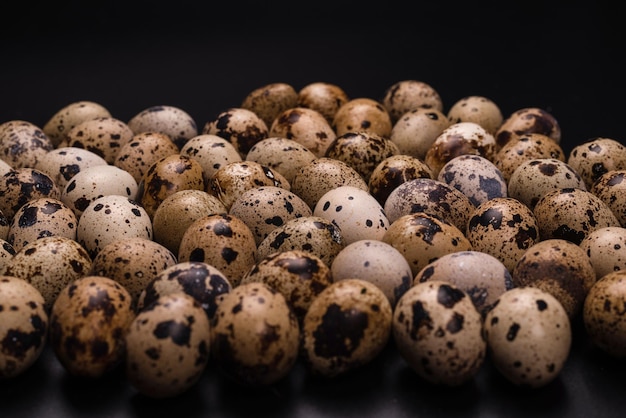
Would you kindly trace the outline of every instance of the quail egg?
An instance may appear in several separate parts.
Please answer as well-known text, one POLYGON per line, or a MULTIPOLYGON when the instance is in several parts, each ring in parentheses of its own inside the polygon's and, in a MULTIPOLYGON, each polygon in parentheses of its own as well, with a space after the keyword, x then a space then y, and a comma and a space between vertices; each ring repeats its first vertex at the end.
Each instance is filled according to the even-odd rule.
POLYGON ((240 107, 230 108, 221 112, 213 119, 206 122, 202 130, 201 134, 216 135, 229 141, 237 150, 242 160, 245 159, 250 148, 256 143, 269 136, 269 131, 268 126, 261 117, 251 110, 240 107))
POLYGON ((443 111, 443 105, 442 98, 438 92, 432 85, 420 80, 407 79, 399 81, 388 87, 383 96, 382 103, 388 111, 393 123, 396 123, 404 114, 415 109, 422 108, 443 111))
POLYGON ((442 168, 438 176, 438 180, 446 183, 454 187, 466 195, 470 200, 475 207, 488 200, 498 197, 508 197, 507 184, 500 170, 490 160, 478 155, 460 155, 447 162, 442 168))
POLYGON ((390 135, 393 124, 389 113, 382 103, 370 98, 364 97, 351 99, 340 107, 335 114, 332 123, 332 127, 338 136, 342 136, 348 133, 363 132, 376 135, 387 139, 390 135))
POLYGON ((440 110, 429 108, 417 108, 402 115, 393 126, 390 135, 389 139, 397 145, 401 153, 412 156, 421 160, 424 160, 428 151, 436 140, 442 133, 447 128, 451 125, 445 114, 440 110))
POLYGON ((237 149, 232 143, 227 140, 216 135, 208 134, 201 134, 190 139, 181 147, 180 154, 194 159, 199 162, 202 167, 205 183, 208 184, 211 178, 219 168, 231 162, 238 162, 243 160, 237 149))
POLYGON ((330 143, 337 137, 335 130, 322 114, 313 109, 302 107, 297 107, 286 110, 278 115, 270 127, 268 137, 281 137, 293 140, 299 143, 311 151, 318 157, 323 157, 330 143))
POLYGON ((584 250, 592 264, 596 273, 596 280, 612 272, 622 270, 626 270, 626 228, 619 226, 610 226, 596 229, 585 236, 580 243, 580 247, 584 250))
POLYGON ((450 123, 469 122, 477 123, 487 130, 491 135, 495 135, 497 130, 503 122, 503 116, 499 106, 491 99, 483 96, 471 95, 458 100, 449 109, 447 115, 450 123))
POLYGON ((570 152, 566 162, 583 178, 587 189, 590 189, 598 178, 609 171, 614 170, 622 170, 626 169, 626 147, 616 140, 611 138, 601 137, 596 137, 576 146, 570 152))
POLYGON ((154 163, 168 156, 179 153, 177 145, 173 142, 169 136, 163 133, 155 132, 141 132, 133 136, 131 141, 121 147, 114 160, 113 165, 122 169, 132 175, 132 176, 138 184, 143 176, 154 163))
POLYGON ((194 119, 185 111, 175 106, 161 105, 156 105, 146 109, 133 116, 127 123, 128 127, 132 130, 135 135, 145 132, 155 132, 167 135, 179 149, 187 140, 199 134, 198 128, 194 119))
POLYGON ((621 227, 626 227, 626 199, 623 197, 626 196, 626 170, 612 170, 600 176, 592 186, 590 190, 594 195, 598 197, 609 207, 620 223, 621 227))
POLYGON ((350 100, 348 94, 338 85, 326 82, 313 82, 302 87, 298 92, 297 103, 297 107, 303 107, 312 109, 317 111, 323 115, 327 121, 331 124, 338 109, 344 104, 350 100))
POLYGON ((55 113, 50 118, 43 126, 43 131, 50 139, 54 147, 56 147, 65 140, 66 134, 75 126, 83 122, 91 119, 112 117, 112 115, 106 107, 99 103, 87 100, 80 100, 69 104, 60 109, 55 113))
POLYGON ((403 154, 396 154, 383 159, 373 170, 369 178, 368 185, 369 191, 377 200, 382 205, 384 205, 389 195, 396 187, 405 182, 417 178, 433 178, 432 170, 421 160, 412 156, 403 154))
POLYGON ((102 157, 109 164, 114 164, 115 160, 120 148, 132 140, 134 133, 128 125, 117 118, 111 117, 101 117, 93 119, 87 120, 75 126, 67 132, 66 139, 59 145, 85 149, 94 153, 102 157))
POLYGON ((63 190, 68 182, 77 174, 82 170, 94 166, 106 165, 107 163, 103 158, 88 150, 74 147, 64 147, 51 150, 46 154, 46 158, 37 162, 34 168, 45 173, 51 177, 60 190, 63 190))
POLYGON ((51 177, 47 174, 39 170, 24 167, 10 170, 0 178, 0 210, 8 220, 12 219, 17 210, 26 203, 34 199, 46 197, 56 199, 61 199, 61 191, 51 177))
POLYGON ((544 109, 536 107, 528 107, 519 109, 510 114, 502 123, 495 134, 496 142, 499 148, 503 146, 516 136, 525 135, 531 133, 539 133, 547 136, 557 143, 561 142, 561 127, 556 117, 544 109))
POLYGON ((253 90, 246 95, 241 104, 242 108, 250 110, 259 116, 269 128, 277 116, 282 112, 297 106, 298 94, 291 84, 280 82, 275 82, 259 87, 253 90))
POLYGON ((54 149, 53 143, 40 127, 30 122, 21 120, 12 120, 0 124, 0 158, 14 168, 23 168, 36 166, 39 161, 45 158, 48 152, 54 149))
POLYGON ((254 161, 270 168, 284 176, 290 184, 296 174, 302 166, 303 167, 317 158, 315 154, 303 145, 292 139, 277 137, 271 137, 262 140, 252 146, 247 155, 245 160, 254 161))

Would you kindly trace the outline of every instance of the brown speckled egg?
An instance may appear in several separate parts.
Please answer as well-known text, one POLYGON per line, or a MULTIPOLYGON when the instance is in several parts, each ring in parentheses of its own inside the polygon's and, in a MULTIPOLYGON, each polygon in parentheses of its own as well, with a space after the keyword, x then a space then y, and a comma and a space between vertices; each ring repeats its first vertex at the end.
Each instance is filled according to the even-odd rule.
POLYGON ((274 121, 270 127, 269 133, 269 137, 281 137, 293 140, 299 143, 311 151, 318 157, 323 157, 329 145, 337 136, 335 131, 331 125, 322 114, 315 110, 303 107, 296 107, 282 112, 274 121))
POLYGON ((584 250, 578 245, 564 239, 546 239, 533 245, 522 255, 517 264, 511 272, 513 282, 515 287, 533 286, 552 294, 564 307, 571 319, 580 312, 585 298, 590 289, 596 281, 596 273, 584 250))
POLYGON ((561 137, 561 129, 558 121, 552 114, 545 110, 537 107, 529 107, 516 110, 507 117, 500 126, 495 134, 496 141, 499 148, 503 146, 516 136, 525 135, 531 133, 539 133, 547 136, 557 143, 560 143, 561 137))
POLYGON ((283 225, 289 220, 305 216, 312 216, 312 210, 302 199, 292 192, 280 187, 270 186, 262 186, 248 190, 243 193, 234 201, 229 210, 229 214, 233 215, 244 221, 253 233, 255 237, 255 241, 257 245, 275 228, 283 225))
POLYGON ((282 225, 272 230, 262 242, 258 244, 256 261, 260 261, 274 252, 299 250, 308 252, 318 257, 325 263, 330 266, 336 256, 346 245, 345 241, 338 226, 329 220, 318 216, 311 215, 292 219, 287 221, 282 225))
POLYGON ((152 240, 153 230, 150 218, 144 208, 135 201, 120 195, 108 195, 96 199, 89 204, 79 219, 76 239, 87 251, 92 258, 96 256, 99 251, 111 242, 132 237, 139 237, 152 240))
POLYGON ((516 199, 503 197, 492 199, 481 204, 471 211, 465 233, 474 250, 483 252, 495 257, 503 263, 509 271, 513 269, 522 255, 532 246, 540 240, 539 227, 534 214, 528 207, 516 199))
POLYGON ((491 135, 495 135, 497 130, 503 122, 503 115, 498 105, 492 99, 483 96, 471 95, 460 99, 453 104, 448 111, 447 116, 451 124, 462 122, 473 122, 479 124, 488 131, 491 135))
POLYGON ((0 239, 5 240, 7 239, 10 228, 10 219, 7 218, 1 210, 0 212, 0 239))
POLYGON ((234 287, 239 284, 244 274, 255 264, 257 251, 254 235, 244 221, 234 216, 223 213, 221 214, 209 214, 194 221, 187 229, 181 239, 178 254, 178 262, 193 261, 205 262, 215 267, 223 273, 234 287))
POLYGON ((493 161, 497 151, 495 139, 487 130, 477 123, 471 122, 460 122, 451 125, 442 132, 435 140, 425 155, 424 160, 431 169, 436 177, 442 167, 453 158, 462 155, 479 155, 491 161, 493 161))
POLYGON ((237 150, 241 158, 245 159, 247 153, 254 144, 269 136, 269 129, 267 124, 253 111, 243 108, 231 108, 219 113, 215 118, 206 122, 201 133, 219 136, 229 141, 237 150))
POLYGON ((126 144, 132 140, 134 133, 128 125, 120 120, 112 117, 102 117, 85 121, 77 125, 67 132, 66 140, 59 145, 82 148, 92 152, 100 156, 109 164, 113 164, 120 149, 126 144))
POLYGON ((296 317, 282 293, 261 282, 254 282, 238 285, 231 292, 221 295, 215 315, 211 321, 211 356, 220 372, 233 381, 248 386, 257 386, 270 385, 286 377, 298 359, 300 336, 300 328, 296 317))
POLYGON ((3 343, 0 352, 0 380, 7 380, 21 375, 31 367, 39 358, 45 347, 48 340, 49 318, 44 306, 44 298, 36 288, 21 278, 10 276, 0 276, 0 339, 3 343))
POLYGON ((460 229, 443 219, 423 212, 419 212, 399 217, 391 224, 381 240, 397 249, 409 263, 413 277, 428 264, 446 254, 462 251, 472 250, 471 244, 460 229))
POLYGON ((203 170, 203 175, 206 185, 210 180, 218 169, 227 164, 233 162, 241 162, 242 158, 237 149, 232 143, 227 140, 216 135, 208 134, 202 134, 192 138, 185 143, 180 150, 180 154, 194 159, 199 162, 203 170))
POLYGON ((155 241, 166 247, 171 251, 177 254, 182 237, 187 228, 196 220, 209 214, 218 213, 227 213, 227 209, 218 198, 202 190, 188 189, 178 191, 164 199, 154 213, 152 223, 154 238, 155 241))
POLYGON ((42 237, 30 243, 19 251, 6 263, 3 274, 18 277, 27 281, 40 291, 45 301, 45 309, 49 312, 57 297, 64 287, 74 280, 89 274, 92 263, 91 257, 79 243, 69 238, 61 236, 42 237))
POLYGON ((71 179, 62 190, 60 199, 66 205, 73 210, 77 217, 80 218, 82 214, 91 202, 101 197, 109 195, 118 195, 135 200, 139 189, 138 184, 131 174, 124 170, 113 165, 104 164, 85 168, 75 175, 71 179))
POLYGON ((303 357, 309 371, 316 375, 328 378, 340 376, 365 366, 377 357, 387 345, 391 335, 392 307, 383 292, 373 283, 358 279, 345 279, 327 286, 312 302, 304 318, 302 330, 303 335, 302 346, 303 357))
POLYGON ((49 198, 40 198, 30 201, 18 209, 9 226, 9 232, 6 239, 17 252, 30 242, 43 237, 50 236, 63 236, 72 239, 76 239, 76 232, 78 220, 73 210, 62 202, 61 200, 49 198))
POLYGON ((141 237, 129 237, 114 241, 103 247, 93 259, 91 270, 92 275, 107 277, 115 280, 127 289, 131 297, 133 307, 135 307, 141 293, 146 287, 160 272, 177 263, 176 256, 166 248, 152 240, 141 237))
POLYGON ((60 109, 54 114, 50 118, 44 125, 42 129, 46 135, 50 138, 54 147, 58 147, 59 144, 65 141, 67 133, 75 126, 85 121, 98 118, 104 118, 112 116, 108 109, 99 103, 87 100, 81 100, 69 104, 60 109))
POLYGON ((588 190, 590 189, 598 178, 609 171, 626 169, 626 147, 616 140, 611 138, 601 137, 596 137, 576 146, 571 150, 566 163, 573 168, 583 179, 588 190))
POLYGON ((4 272, 6 265, 13 257, 16 253, 16 251, 10 243, 4 239, 0 239, 0 276, 4 272))
POLYGON ((443 386, 458 386, 472 379, 478 372, 485 361, 487 345, 482 335, 482 317, 466 292, 446 281, 431 280, 413 285, 398 302, 393 314, 392 328, 393 338, 400 354, 412 370, 421 378, 430 383, 443 386))
POLYGON ((196 122, 186 111, 174 106, 159 105, 150 107, 140 112, 131 118, 127 123, 128 127, 132 130, 135 135, 145 132, 154 132, 167 135, 179 149, 187 140, 199 134, 196 122))
POLYGON ((61 191, 52 178, 47 174, 41 171, 31 168, 22 168, 12 169, 0 178, 0 210, 6 218, 10 220, 18 209, 29 201, 39 198, 46 197, 60 199, 61 195, 61 191))
POLYGON ((314 82, 304 86, 298 91, 297 106, 302 107, 309 108, 317 111, 323 115, 327 121, 331 124, 338 109, 350 99, 346 92, 338 85, 326 82, 314 82))
POLYGON ((354 132, 364 132, 374 134, 382 137, 389 138, 393 125, 390 114, 382 103, 370 98, 364 97, 350 99, 338 109, 331 125, 337 136, 341 136, 347 133, 354 132))
POLYGON ((611 210, 618 220, 621 226, 626 227, 626 170, 612 170, 600 176, 592 186, 590 190, 593 194, 600 198, 611 210))
POLYGON ((590 233, 599 228, 614 226, 620 226, 619 222, 609 207, 599 198, 590 192, 585 190, 574 188, 565 188, 551 191, 543 195, 537 202, 533 210, 539 229, 539 234, 542 239, 559 238, 578 244, 590 233))
POLYGON ((280 82, 275 82, 257 88, 248 93, 241 103, 241 107, 252 111, 262 119, 268 127, 272 124, 275 118, 284 111, 296 107, 298 99, 298 94, 291 84, 280 82))
POLYGON ((402 253, 391 245, 380 240, 365 239, 350 243, 338 253, 331 265, 332 281, 337 281, 355 278, 371 282, 382 290, 393 308, 399 299, 410 287, 414 276, 408 262, 402 253))
POLYGON ((172 398, 185 392, 195 385, 201 378, 209 361, 211 347, 210 326, 208 318, 199 303, 192 297, 182 292, 165 295, 136 315, 125 336, 126 352, 125 370, 126 376, 132 387, 145 396, 158 399, 172 398))
POLYGON ((358 132, 347 132, 338 136, 329 146, 326 152, 325 157, 336 159, 344 162, 354 168, 363 178, 367 182, 368 182, 375 167, 386 158, 391 156, 401 154, 396 144, 387 138, 372 132, 360 131, 358 132))
POLYGON ((219 295, 230 292, 233 288, 226 276, 216 268, 204 262, 191 261, 177 263, 162 270, 153 278, 139 295, 136 309, 140 311, 149 306, 162 296, 178 292, 183 292, 193 297, 202 307, 210 319, 214 316, 217 306, 217 299, 219 295))
POLYGON ((284 176, 290 184, 294 177, 300 168, 318 158, 316 155, 303 145, 294 140, 280 137, 272 137, 261 140, 252 147, 246 156, 246 160, 253 161, 270 168, 284 176))
POLYGON ((117 282, 107 277, 85 276, 70 283, 61 291, 52 307, 50 315, 50 343, 57 358, 67 372, 73 376, 89 378, 99 378, 111 372, 121 364, 125 356, 125 336, 135 315, 131 305, 131 298, 127 290, 117 282))
POLYGON ((40 127, 28 121, 16 120, 12 120, 0 124, 0 158, 13 168, 34 167, 40 160, 44 159, 48 152, 54 149, 53 143, 40 127))
POLYGON ((3 176, 13 169, 10 164, 6 163, 5 161, 0 159, 0 177, 3 176))
POLYGON ((540 198, 545 194, 556 189, 569 188, 578 188, 586 190, 585 182, 582 178, 573 168, 563 161, 551 158, 539 158, 525 161, 519 165, 511 175, 508 184, 508 192, 509 196, 520 201, 532 209, 540 198))
POLYGON ((443 103, 441 97, 436 89, 431 85, 420 80, 413 80, 412 79, 399 81, 390 86, 385 92, 382 101, 383 104, 389 113, 391 117, 392 122, 395 123, 405 114, 410 111, 420 108, 431 109, 439 111, 443 111, 443 103))
POLYGON ((374 169, 371 174, 368 183, 369 192, 374 196, 381 205, 384 205, 390 193, 401 184, 407 181, 417 178, 433 178, 432 170, 421 160, 412 156, 403 154, 396 154, 383 159, 374 169))
POLYGON ((413 284, 434 280, 445 281, 449 282, 468 294, 478 311, 484 315, 501 294, 513 287, 511 275, 509 271, 501 261, 490 255, 480 251, 472 250, 468 251, 461 251, 443 255, 432 262, 423 267, 413 279, 413 284))
POLYGON ((62 190, 71 179, 82 170, 94 166, 106 165, 107 163, 103 158, 92 152, 84 149, 73 147, 63 147, 51 150, 47 153, 45 158, 37 162, 34 168, 49 175, 58 187, 62 190))
POLYGON ((389 139, 397 145, 401 153, 415 157, 424 160, 427 153, 437 138, 441 135, 443 131, 451 125, 445 114, 440 110, 425 108, 418 108, 405 113, 393 126, 389 139))
POLYGON ((243 276, 241 284, 256 282, 262 282, 283 295, 299 321, 301 323, 312 301, 327 287, 333 282, 330 267, 319 258, 311 252, 299 250, 289 250, 273 253, 258 262, 243 276))
POLYGON ((320 157, 299 169, 296 173, 290 185, 292 191, 306 202, 313 209, 321 197, 327 192, 341 186, 350 186, 359 188, 368 192, 368 185, 359 173, 352 167, 346 163, 332 158, 320 157))
POLYGON ((143 132, 134 135, 131 141, 121 147, 114 160, 113 165, 128 172, 138 184, 151 165, 163 158, 171 155, 179 153, 179 149, 169 136, 163 133, 155 132, 143 132))
POLYGON ((550 293, 531 287, 513 288, 502 295, 494 306, 487 314, 484 323, 484 335, 487 342, 489 357, 496 368, 508 381, 518 386, 533 388, 543 387, 557 378, 567 362, 572 342, 572 333, 570 319, 560 302, 550 293))
POLYGON ((613 226, 611 227, 605 227, 596 229, 585 236, 579 245, 586 253, 592 264, 596 273, 596 279, 599 279, 605 275, 620 270, 626 270, 626 228, 613 226))
POLYGON ((459 190, 441 181, 430 178, 416 178, 402 183, 390 193, 383 206, 389 221, 393 222, 403 215, 420 212, 425 213, 439 217, 453 224, 462 231, 465 231, 470 212, 475 208, 468 197, 459 190))

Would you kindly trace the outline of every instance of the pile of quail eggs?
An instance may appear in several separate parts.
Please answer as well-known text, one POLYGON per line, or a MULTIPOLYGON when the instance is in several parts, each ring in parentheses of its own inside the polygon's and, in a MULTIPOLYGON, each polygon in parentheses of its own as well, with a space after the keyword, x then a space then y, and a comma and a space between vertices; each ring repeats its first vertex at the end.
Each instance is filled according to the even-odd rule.
POLYGON ((597 347, 620 359, 626 355, 626 149, 616 138, 596 137, 564 154, 558 120, 544 109, 529 106, 505 116, 490 98, 478 96, 463 97, 446 110, 436 89, 420 80, 403 80, 389 87, 379 100, 350 96, 337 85, 317 81, 298 90, 286 83, 271 83, 248 93, 239 107, 226 109, 200 126, 182 109, 164 105, 144 109, 127 121, 118 120, 104 105, 89 101, 71 103, 56 112, 42 128, 22 119, 0 123, 0 379, 11 379, 28 370, 48 344, 69 375, 95 379, 123 366, 129 383, 140 393, 153 398, 171 398, 193 387, 213 361, 218 372, 243 385, 270 385, 286 377, 299 361, 313 374, 329 379, 367 365, 392 343, 416 377, 436 385, 457 386, 471 380, 488 360, 514 385, 539 388, 554 380, 566 364, 572 343, 573 321, 582 321, 586 335, 597 347))

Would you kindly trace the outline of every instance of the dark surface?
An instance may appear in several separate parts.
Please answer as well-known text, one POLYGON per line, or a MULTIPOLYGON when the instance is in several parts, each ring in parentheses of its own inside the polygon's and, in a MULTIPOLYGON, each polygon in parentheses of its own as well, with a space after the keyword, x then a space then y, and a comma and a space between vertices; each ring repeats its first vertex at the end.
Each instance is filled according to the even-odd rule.
MULTIPOLYGON (((555 115, 563 132, 562 147, 568 152, 576 144, 601 136, 626 141, 623 28, 623 6, 610 7, 603 3, 554 2, 549 6, 536 2, 491 3, 415 3, 411 6, 389 1, 371 5, 320 1, 308 3, 242 2, 199 7, 186 0, 168 4, 102 2, 101 6, 75 3, 22 5, 13 13, 3 12, 0 33, 0 122, 21 118, 42 126, 58 109, 77 100, 93 100, 107 107, 115 118, 126 121, 147 107, 163 104, 186 109, 200 127, 223 109, 239 106, 248 91, 272 82, 288 82, 298 89, 311 82, 326 81, 342 86, 349 96, 381 99, 387 87, 405 78, 429 82, 441 94, 446 110, 458 99, 473 94, 486 96, 498 103, 505 116, 523 107, 540 107, 555 115)), ((514 416, 622 416, 626 404, 623 362, 606 356, 590 344, 578 319, 574 324, 574 344, 566 366, 556 380, 539 390, 524 390, 507 383, 487 361, 474 380, 458 388, 440 388, 422 382, 402 361, 392 344, 378 359, 354 373, 332 380, 313 378, 300 363, 284 381, 267 388, 245 388, 221 378, 211 364, 201 381, 185 395, 165 401, 154 401, 136 394, 119 371, 103 379, 87 382, 68 377, 49 348, 28 372, 10 381, 0 382, 0 417, 68 417, 229 416, 258 415, 294 417, 465 416, 469 417, 514 416)))

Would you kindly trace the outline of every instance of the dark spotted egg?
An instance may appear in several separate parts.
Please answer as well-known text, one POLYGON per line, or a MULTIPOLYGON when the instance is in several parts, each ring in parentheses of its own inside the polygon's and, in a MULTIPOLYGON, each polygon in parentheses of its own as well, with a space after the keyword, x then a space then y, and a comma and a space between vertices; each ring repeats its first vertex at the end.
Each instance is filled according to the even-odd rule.
POLYGON ((539 133, 545 135, 553 140, 557 143, 560 143, 561 137, 561 127, 554 115, 544 109, 536 107, 528 107, 519 109, 510 114, 502 123, 494 135, 499 148, 503 146, 517 136, 525 135, 531 133, 539 133))
POLYGON ((374 168, 369 179, 368 185, 370 193, 374 196, 381 205, 384 205, 390 193, 401 184, 407 181, 417 178, 433 178, 432 170, 421 160, 415 157, 403 154, 395 154, 384 159, 374 168))
POLYGON ((10 220, 18 209, 29 201, 42 197, 47 197, 57 199, 61 199, 61 190, 51 177, 47 174, 37 169, 24 167, 26 168, 21 168, 11 169, 0 178, 0 210, 6 218, 10 220))
POLYGON ((382 137, 389 138, 393 125, 391 117, 386 107, 380 102, 371 98, 365 97, 361 97, 351 99, 340 107, 333 118, 332 126, 338 137, 350 132, 364 132, 374 134, 382 137))
POLYGON ((198 134, 197 124, 191 115, 182 109, 175 106, 167 105, 156 105, 143 110, 131 118, 127 123, 128 127, 132 130, 135 135, 145 132, 154 132, 167 135, 179 149, 188 140, 198 134))
POLYGON ((598 178, 591 188, 590 191, 599 198, 609 207, 620 223, 621 227, 626 227, 626 170, 611 170, 598 178))
POLYGON ((54 149, 52 141, 43 131, 40 127, 30 122, 21 120, 12 120, 0 124, 0 158, 13 168, 34 167, 40 160, 45 159, 48 152, 54 149))
POLYGON ((46 158, 37 162, 34 168, 49 175, 58 187, 62 190, 71 179, 82 170, 98 165, 106 165, 107 163, 102 157, 90 151, 84 149, 73 147, 64 147, 52 150, 47 153, 46 158))
POLYGON ((494 101, 487 97, 475 95, 471 95, 460 99, 451 105, 447 115, 451 123, 466 122, 472 122, 477 123, 486 129, 490 134, 494 135, 503 121, 503 116, 499 106, 494 101))
POLYGON ((242 161, 242 158, 235 146, 229 141, 216 135, 208 134, 201 134, 190 139, 181 147, 180 154, 194 159, 199 162, 202 167, 205 183, 208 184, 210 179, 219 168, 231 162, 242 161))
POLYGON ((65 139, 67 133, 75 126, 87 120, 104 117, 111 117, 109 110, 101 104, 96 102, 85 100, 81 100, 69 104, 63 107, 53 114, 48 121, 44 124, 43 129, 44 133, 49 137, 55 147, 58 147, 65 139))
POLYGON ((315 154, 303 145, 294 140, 280 137, 271 137, 262 140, 255 144, 249 151, 246 157, 247 161, 254 161, 272 169, 283 175, 290 184, 296 174, 302 166, 303 167, 317 158, 315 154))
POLYGON ((0 275, 4 272, 6 264, 11 260, 16 253, 16 251, 10 243, 4 239, 0 239, 0 275))
POLYGON ((619 226, 607 227, 599 228, 588 234, 579 244, 581 248, 585 251, 593 266, 598 280, 607 274, 620 270, 626 270, 626 228, 619 226))
POLYGON ((67 132, 66 139, 59 145, 62 147, 70 146, 85 149, 95 153, 104 159, 109 164, 114 164, 115 159, 120 149, 126 144, 132 140, 134 133, 128 125, 119 119, 112 117, 100 117, 93 119, 87 120, 75 126, 67 132))
POLYGON ((244 160, 248 152, 253 145, 263 139, 269 137, 269 128, 262 118, 253 111, 242 107, 235 107, 222 111, 213 119, 206 122, 201 132, 203 134, 216 135, 229 141, 237 150, 241 158, 244 160))
POLYGON ((583 178, 587 189, 591 189, 596 180, 609 171, 626 169, 626 147, 616 139, 604 137, 596 137, 576 146, 571 150, 566 162, 583 178))
POLYGON ((281 113, 297 106, 298 94, 292 85, 281 82, 277 82, 261 86, 249 92, 244 98, 241 104, 242 108, 250 110, 260 117, 268 127, 271 126, 275 118, 281 113))
POLYGON ((382 103, 390 114, 391 119, 394 124, 404 115, 411 110, 422 108, 432 110, 443 111, 443 105, 442 99, 438 91, 432 85, 420 80, 407 79, 399 81, 388 87, 383 96, 382 103))
POLYGON ((398 147, 401 153, 407 155, 423 160, 431 146, 443 131, 451 125, 445 114, 440 110, 429 108, 416 108, 404 114, 400 118, 393 126, 390 136, 390 140, 394 142, 398 147))
POLYGON ((122 146, 116 156, 113 165, 122 169, 132 175, 132 176, 138 184, 146 172, 154 163, 166 157, 174 154, 178 154, 179 151, 177 146, 168 135, 158 132, 141 132, 133 136, 131 141, 122 146))
POLYGON ((268 137, 282 137, 293 140, 304 146, 312 152, 318 157, 323 157, 330 143, 336 138, 337 134, 331 125, 321 113, 314 109, 303 107, 297 107, 286 110, 278 115, 270 127, 269 133, 268 137))

